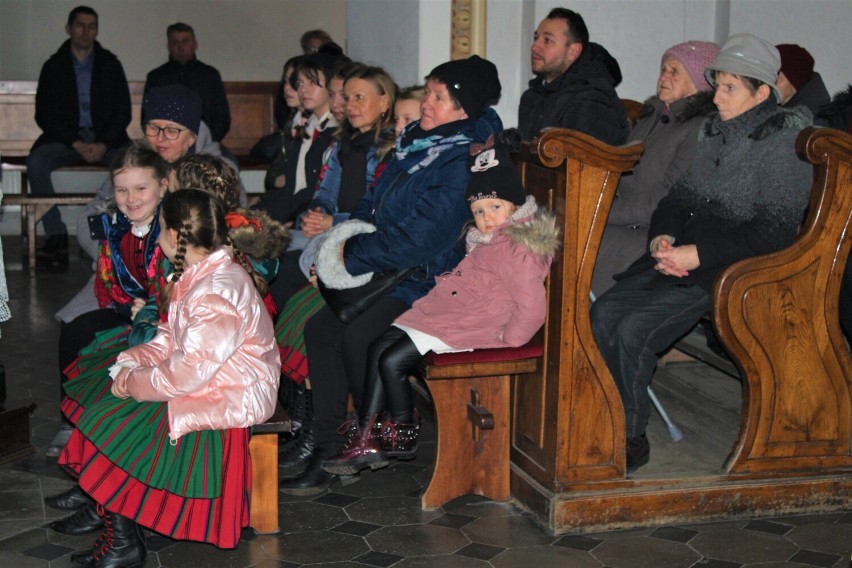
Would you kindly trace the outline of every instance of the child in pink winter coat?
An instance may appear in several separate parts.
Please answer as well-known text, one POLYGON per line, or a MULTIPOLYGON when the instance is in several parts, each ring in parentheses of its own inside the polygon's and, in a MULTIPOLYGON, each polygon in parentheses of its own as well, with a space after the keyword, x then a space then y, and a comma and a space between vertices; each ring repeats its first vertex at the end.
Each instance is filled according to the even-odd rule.
MULTIPOLYGON (((91 550, 76 553, 72 559, 76 565, 109 566, 143 566, 146 555, 140 525, 173 538, 211 543, 224 549, 237 546, 241 529, 248 525, 251 484, 248 426, 264 422, 274 411, 281 367, 271 319, 257 288, 261 276, 249 273, 235 260, 222 207, 217 199, 205 191, 188 189, 166 194, 161 209, 159 246, 175 267, 172 279, 160 294, 161 311, 167 314, 154 339, 121 352, 111 370, 111 396, 107 393, 83 411, 59 462, 78 477, 78 488, 97 503, 104 531, 91 550)), ((84 380, 69 381, 69 388, 87 388, 84 380)))
POLYGON ((521 346, 530 340, 544 322, 546 307, 544 282, 559 240, 554 215, 540 209, 532 197, 525 197, 520 177, 508 153, 491 147, 476 156, 466 194, 475 223, 466 234, 466 256, 454 271, 438 276, 435 287, 396 320, 391 328, 370 345, 364 400, 357 423, 348 424, 349 439, 341 454, 322 463, 325 470, 340 475, 353 474, 367 467, 375 469, 388 465, 388 457, 414 458, 419 425, 415 417, 408 378, 416 369, 423 355, 430 351, 445 352, 521 346), (389 417, 380 425, 378 414, 386 409, 389 417))

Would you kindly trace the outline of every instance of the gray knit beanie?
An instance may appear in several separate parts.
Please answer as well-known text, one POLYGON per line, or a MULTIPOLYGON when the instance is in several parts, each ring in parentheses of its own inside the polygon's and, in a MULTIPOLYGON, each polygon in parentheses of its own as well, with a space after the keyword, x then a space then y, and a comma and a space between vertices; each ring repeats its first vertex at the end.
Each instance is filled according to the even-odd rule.
POLYGON ((753 78, 767 84, 775 95, 777 103, 783 99, 776 85, 778 73, 781 67, 781 59, 778 49, 770 43, 753 35, 745 33, 738 33, 730 36, 722 47, 721 51, 714 61, 704 72, 706 78, 711 84, 715 84, 713 80, 713 71, 719 71, 740 76, 753 78))

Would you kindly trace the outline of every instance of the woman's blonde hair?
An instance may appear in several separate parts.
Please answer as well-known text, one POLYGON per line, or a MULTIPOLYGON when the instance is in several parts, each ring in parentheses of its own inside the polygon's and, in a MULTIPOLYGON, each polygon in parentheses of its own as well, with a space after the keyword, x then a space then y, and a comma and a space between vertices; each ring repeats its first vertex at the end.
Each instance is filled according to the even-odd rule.
MULTIPOLYGON (((395 145, 395 133, 394 128, 395 124, 394 109, 398 88, 392 77, 383 68, 373 66, 361 65, 351 72, 346 80, 359 79, 369 82, 376 90, 379 95, 387 97, 388 110, 381 115, 374 126, 375 136, 374 140, 377 147, 377 157, 382 160, 395 145)), ((357 132, 345 119, 339 130, 340 138, 356 136, 357 132)))

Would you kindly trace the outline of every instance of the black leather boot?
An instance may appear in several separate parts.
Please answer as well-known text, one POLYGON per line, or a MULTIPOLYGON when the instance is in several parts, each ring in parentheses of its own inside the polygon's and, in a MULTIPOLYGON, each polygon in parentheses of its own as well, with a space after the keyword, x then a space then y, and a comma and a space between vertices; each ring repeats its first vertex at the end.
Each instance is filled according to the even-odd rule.
POLYGON ((280 491, 286 494, 297 496, 309 496, 318 495, 326 491, 335 483, 339 481, 346 486, 359 480, 356 476, 339 476, 326 471, 321 467, 324 461, 332 457, 332 452, 318 447, 302 475, 292 479, 284 479, 280 484, 280 491))
POLYGON ((95 501, 78 486, 80 485, 75 485, 74 487, 60 494, 44 498, 45 504, 53 509, 66 510, 75 510, 85 505, 89 505, 94 506, 95 501))
POLYGON ((70 559, 75 568, 90 568, 94 563, 94 553, 101 548, 105 541, 105 535, 112 532, 106 528, 111 524, 111 519, 105 516, 104 521, 105 529, 101 532, 91 548, 72 553, 70 559))
POLYGON ((91 568, 94 564, 94 552, 102 546, 103 542, 103 536, 100 536, 96 541, 93 549, 78 551, 72 553, 70 560, 75 568, 91 568))
POLYGON ((300 476, 305 472, 314 453, 315 447, 313 431, 313 422, 311 420, 302 425, 299 436, 293 441, 286 445, 279 455, 279 475, 284 479, 291 479, 300 476))
POLYGON ((294 383, 293 392, 293 397, 291 401, 291 406, 288 410, 291 419, 292 431, 295 435, 299 435, 304 427, 312 422, 313 418, 313 409, 311 392, 306 389, 304 384, 298 385, 294 383))
POLYGON ((54 273, 61 273, 68 270, 69 262, 69 253, 68 236, 65 232, 64 234, 50 235, 46 240, 45 245, 36 251, 36 265, 54 273))
POLYGON ((104 521, 98 514, 95 505, 85 505, 79 509, 71 516, 50 523, 49 527, 58 533, 70 535, 81 535, 91 533, 101 529, 104 525, 104 521))
MULTIPOLYGON (((103 531, 94 544, 92 549, 79 551, 72 553, 70 559, 75 568, 91 568, 95 563, 94 554, 105 544, 105 534, 109 531, 103 531)), ((142 543, 145 544, 145 537, 144 532, 141 526, 136 524, 137 533, 142 543)), ((111 517, 105 518, 105 525, 111 522, 111 517)))
POLYGON ((93 551, 93 562, 91 566, 95 568, 142 568, 145 563, 147 552, 137 524, 128 518, 113 513, 105 512, 106 521, 101 545, 93 551))

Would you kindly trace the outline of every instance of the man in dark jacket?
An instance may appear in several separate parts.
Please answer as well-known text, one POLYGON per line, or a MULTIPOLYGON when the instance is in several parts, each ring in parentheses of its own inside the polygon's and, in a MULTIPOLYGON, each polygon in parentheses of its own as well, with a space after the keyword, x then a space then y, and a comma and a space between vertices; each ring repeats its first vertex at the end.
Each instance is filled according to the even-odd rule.
MULTIPOLYGON (((78 161, 109 164, 118 149, 129 141, 126 130, 131 118, 131 103, 127 81, 121 64, 114 54, 103 48, 95 41, 98 34, 98 17, 94 9, 79 5, 70 12, 65 29, 70 37, 42 67, 37 88, 35 118, 43 133, 36 141, 27 160, 27 171, 32 195, 51 195, 55 193, 51 180, 51 171, 78 161)), ((67 262, 68 237, 58 209, 54 206, 42 219, 44 230, 48 237, 44 246, 39 252, 39 260, 51 266, 64 266, 67 262)))
POLYGON ((535 40, 531 48, 531 67, 536 76, 529 84, 529 89, 522 95, 519 107, 519 130, 523 140, 531 140, 544 127, 560 127, 578 130, 612 145, 624 144, 629 131, 625 109, 614 89, 621 79, 621 73, 617 62, 602 46, 589 42, 589 34, 582 17, 574 11, 555 7, 539 25, 535 33, 535 40))
MULTIPOLYGON (((182 84, 198 94, 202 101, 202 120, 208 125, 214 141, 220 142, 229 131, 231 120, 229 105, 220 73, 213 67, 198 60, 196 56, 198 45, 193 28, 187 24, 178 22, 167 27, 167 47, 169 55, 169 61, 148 73, 144 91, 146 95, 152 88, 174 84, 182 84)), ((145 119, 143 115, 142 120, 144 125, 145 119)))

